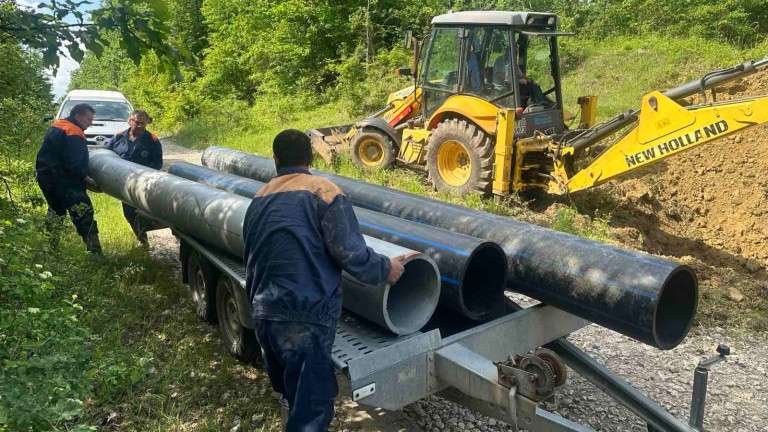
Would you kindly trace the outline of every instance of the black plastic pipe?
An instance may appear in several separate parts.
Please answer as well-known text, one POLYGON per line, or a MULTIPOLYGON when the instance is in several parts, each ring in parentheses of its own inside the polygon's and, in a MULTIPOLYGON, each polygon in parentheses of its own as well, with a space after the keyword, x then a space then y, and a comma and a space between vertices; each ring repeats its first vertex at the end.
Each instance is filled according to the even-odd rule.
MULTIPOLYGON (((698 304, 698 283, 693 269, 670 260, 556 231, 542 227, 434 200, 429 198, 370 184, 357 180, 315 170, 314 174, 327 178, 340 187, 356 206, 498 243, 507 254, 509 288, 660 349, 671 349, 682 341, 690 329, 698 304)), ((220 147, 210 147, 203 154, 203 163, 210 167, 266 182, 275 175, 274 160, 220 147)))
MULTIPOLYGON (((409 249, 424 253, 434 260, 440 271, 442 285, 439 306, 451 309, 470 319, 477 320, 486 319, 503 298, 507 265, 505 253, 497 244, 465 235, 386 215, 362 208, 354 208, 363 234, 409 249)), ((178 162, 169 166, 169 173, 242 196, 253 197, 264 187, 264 183, 185 162, 178 162)))

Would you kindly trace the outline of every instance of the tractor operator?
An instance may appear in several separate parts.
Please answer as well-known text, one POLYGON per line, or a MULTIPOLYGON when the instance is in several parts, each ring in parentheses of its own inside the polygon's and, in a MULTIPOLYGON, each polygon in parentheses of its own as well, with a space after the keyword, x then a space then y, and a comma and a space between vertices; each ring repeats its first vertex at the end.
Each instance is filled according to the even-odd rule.
MULTIPOLYGON (((128 119, 129 129, 118 133, 107 143, 106 148, 113 151, 123 159, 141 165, 158 170, 163 166, 163 155, 161 143, 157 136, 146 129, 147 125, 152 123, 152 119, 145 110, 133 110, 128 119)), ((123 213, 139 242, 143 245, 148 245, 147 231, 153 226, 153 221, 138 214, 136 208, 123 203, 123 213)))
POLYGON ((284 430, 291 432, 326 432, 333 416, 333 399, 338 393, 331 357, 337 322, 341 312, 341 275, 343 270, 366 284, 395 283, 403 273, 402 257, 390 258, 378 254, 366 246, 350 202, 338 187, 326 179, 312 175, 309 171, 313 156, 309 136, 298 130, 284 130, 273 140, 273 152, 278 175, 255 196, 247 211, 244 221, 243 237, 245 243, 246 289, 253 308, 253 319, 265 366, 274 390, 282 395, 284 430))
MULTIPOLYGON (((526 76, 519 64, 515 63, 516 71, 521 91, 521 96, 524 102, 528 99, 527 105, 532 105, 544 103, 546 98, 540 86, 532 79, 526 76)), ((510 80, 508 76, 510 71, 509 67, 510 59, 509 50, 504 49, 503 55, 498 56, 494 62, 493 71, 493 81, 497 84, 502 84, 510 80)))
POLYGON ((64 216, 68 213, 77 231, 83 240, 88 251, 93 254, 102 255, 102 249, 99 238, 97 224, 94 218, 94 209, 86 190, 99 191, 97 184, 87 173, 89 157, 84 130, 91 126, 95 113, 94 108, 87 104, 77 104, 70 112, 68 117, 58 120, 48 129, 36 158, 36 179, 48 206, 46 225, 52 236, 51 243, 52 247, 57 247, 64 216))

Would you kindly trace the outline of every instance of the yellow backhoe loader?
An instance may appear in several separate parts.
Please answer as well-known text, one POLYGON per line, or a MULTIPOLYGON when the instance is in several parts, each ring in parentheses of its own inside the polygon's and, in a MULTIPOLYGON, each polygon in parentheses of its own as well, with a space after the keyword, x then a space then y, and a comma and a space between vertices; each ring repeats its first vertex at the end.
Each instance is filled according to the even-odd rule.
POLYGON ((717 102, 715 86, 753 73, 768 65, 768 58, 709 73, 700 79, 664 92, 653 91, 643 97, 641 109, 629 111, 596 125, 597 96, 579 97, 580 117, 576 119, 564 109, 559 68, 558 38, 574 34, 558 30, 559 20, 556 14, 526 12, 486 11, 467 11, 433 17, 431 32, 422 43, 414 39, 414 68, 398 68, 397 74, 413 77, 414 85, 390 95, 386 107, 363 121, 350 125, 309 130, 315 150, 328 161, 338 152, 349 152, 352 161, 359 166, 371 169, 385 169, 396 163, 425 168, 435 188, 463 194, 473 192, 503 196, 512 192, 539 189, 555 194, 566 194, 595 186, 645 165, 653 163, 677 153, 768 121, 768 96, 717 102), (619 134, 596 158, 587 161, 587 149, 619 134), (682 99, 698 93, 702 94, 702 103, 690 106, 682 99), (577 127, 569 128, 566 122, 577 122, 577 127))

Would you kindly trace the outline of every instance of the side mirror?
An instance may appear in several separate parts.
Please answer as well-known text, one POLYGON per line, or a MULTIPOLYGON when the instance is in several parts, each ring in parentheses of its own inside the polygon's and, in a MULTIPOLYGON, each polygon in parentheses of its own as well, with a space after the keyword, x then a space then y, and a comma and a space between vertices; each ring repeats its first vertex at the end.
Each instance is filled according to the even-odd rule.
POLYGON ((411 68, 407 67, 398 67, 400 68, 396 68, 395 73, 396 75, 401 76, 411 76, 412 74, 411 68))
POLYGON ((54 115, 52 114, 48 114, 44 116, 43 119, 45 122, 49 122, 53 120, 54 119, 54 115))

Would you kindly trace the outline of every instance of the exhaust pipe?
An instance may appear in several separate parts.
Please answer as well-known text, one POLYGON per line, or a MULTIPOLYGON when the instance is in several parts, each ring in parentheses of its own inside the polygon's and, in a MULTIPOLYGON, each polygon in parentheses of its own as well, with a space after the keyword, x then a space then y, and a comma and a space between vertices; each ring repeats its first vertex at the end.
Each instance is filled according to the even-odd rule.
MULTIPOLYGON (((435 261, 440 271, 442 282, 440 305, 473 320, 487 319, 502 301, 507 269, 506 257, 503 250, 495 243, 386 215, 355 206, 354 210, 363 234, 403 247, 425 253, 435 261)), ((169 173, 242 196, 252 198, 267 184, 186 162, 178 162, 169 167, 169 173)))
MULTIPOLYGON (((175 227, 207 244, 239 257, 243 257, 244 245, 242 236, 244 217, 251 200, 219 190, 163 172, 154 170, 122 159, 110 150, 97 150, 90 153, 89 174, 97 183, 103 192, 139 209, 164 223, 175 227)), ((363 284, 344 272, 342 280, 343 304, 345 308, 366 318, 397 334, 410 334, 417 331, 426 324, 436 309, 440 295, 440 276, 435 262, 424 254, 415 254, 404 263, 405 271, 400 280, 392 286, 386 283, 374 286, 363 284)), ((389 257, 405 254, 413 251, 366 236, 365 242, 377 252, 389 257)))
MULTIPOLYGON (((691 327, 698 303, 698 283, 693 269, 670 260, 627 249, 609 245, 534 225, 466 208, 316 170, 314 174, 327 178, 340 187, 356 206, 498 243, 506 252, 508 260, 508 288, 516 291, 660 349, 673 349, 684 339, 691 327)), ((220 147, 210 147, 203 154, 203 165, 262 181, 268 181, 275 175, 274 160, 220 147)))

